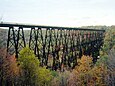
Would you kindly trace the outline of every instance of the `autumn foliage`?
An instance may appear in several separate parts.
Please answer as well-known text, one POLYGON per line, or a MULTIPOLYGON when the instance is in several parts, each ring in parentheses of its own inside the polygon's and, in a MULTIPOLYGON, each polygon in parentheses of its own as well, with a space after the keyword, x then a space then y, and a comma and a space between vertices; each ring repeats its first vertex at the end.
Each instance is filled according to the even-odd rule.
POLYGON ((7 77, 5 78, 9 78, 10 79, 19 75, 19 67, 17 66, 16 59, 14 55, 8 57, 4 60, 3 69, 5 74, 3 74, 7 77))
POLYGON ((75 68, 70 75, 69 79, 68 80, 68 86, 86 86, 84 85, 89 86, 96 86, 94 85, 101 86, 106 85, 105 81, 107 77, 107 70, 106 66, 102 64, 102 65, 97 66, 93 65, 92 57, 86 56, 83 55, 81 59, 79 59, 78 63, 79 63, 75 68))
POLYGON ((6 50, 7 49, 0 49, 0 74, 1 78, 0 76, 1 82, 2 86, 3 85, 5 81, 8 85, 9 84, 11 83, 12 86, 12 83, 15 83, 14 79, 15 81, 16 79, 19 75, 20 68, 19 67, 17 64, 16 57, 15 59, 15 55, 7 55, 6 50))
MULTIPOLYGON (((34 52, 27 47, 21 50, 18 59, 14 56, 16 55, 8 55, 8 52, 7 54, 6 49, 0 49, 0 86, 114 86, 115 84, 115 40, 115 29, 111 29, 104 35, 106 36, 104 40, 104 46, 103 46, 101 51, 100 52, 100 57, 94 65, 93 61, 93 57, 84 55, 80 58, 76 60, 77 62, 77 64, 73 70, 66 70, 66 68, 65 67, 64 71, 53 71, 40 66, 40 63, 38 59, 35 55, 34 52)), ((52 64, 52 59, 51 59, 48 61, 48 65, 51 66, 52 64)), ((60 53, 59 60, 61 56, 62 57, 61 53, 63 53, 60 50, 59 55, 60 53)), ((51 56, 49 55, 49 57, 53 57, 51 56)), ((70 54, 72 53, 70 52, 69 52, 70 54)), ((62 68, 64 66, 63 64, 62 68)))

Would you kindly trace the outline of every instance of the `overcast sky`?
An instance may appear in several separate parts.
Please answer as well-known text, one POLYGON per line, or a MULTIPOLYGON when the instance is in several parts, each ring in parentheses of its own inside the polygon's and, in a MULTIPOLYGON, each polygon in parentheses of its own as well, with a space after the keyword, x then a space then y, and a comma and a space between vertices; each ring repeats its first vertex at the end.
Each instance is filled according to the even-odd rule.
POLYGON ((41 25, 66 26, 71 26, 73 27, 91 25, 115 25, 115 0, 0 0, 0 21, 7 22, 21 23, 36 24, 41 25))

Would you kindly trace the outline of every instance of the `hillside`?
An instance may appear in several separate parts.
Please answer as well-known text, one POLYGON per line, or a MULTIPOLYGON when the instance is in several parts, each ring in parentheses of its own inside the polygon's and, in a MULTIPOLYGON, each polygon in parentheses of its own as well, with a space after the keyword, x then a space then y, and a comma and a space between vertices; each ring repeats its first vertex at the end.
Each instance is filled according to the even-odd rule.
POLYGON ((0 48, 2 48, 6 47, 7 43, 7 34, 8 30, 6 29, 1 29, 0 27, 0 48))

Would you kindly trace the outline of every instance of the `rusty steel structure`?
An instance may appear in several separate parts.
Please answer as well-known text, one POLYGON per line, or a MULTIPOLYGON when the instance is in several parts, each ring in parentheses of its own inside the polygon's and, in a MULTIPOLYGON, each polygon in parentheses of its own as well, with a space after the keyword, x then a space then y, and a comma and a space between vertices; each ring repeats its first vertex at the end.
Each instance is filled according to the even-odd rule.
POLYGON ((99 56, 99 51, 102 45, 103 45, 104 33, 105 32, 104 30, 90 29, 76 28, 66 27, 62 27, 44 26, 35 25, 17 24, 6 24, 2 23, 1 22, 0 27, 5 27, 9 28, 8 34, 7 47, 7 51, 12 54, 15 53, 17 58, 18 58, 19 52, 20 50, 28 45, 31 50, 33 50, 36 56, 40 61, 40 63, 42 66, 46 66, 53 69, 53 70, 57 70, 59 68, 63 67, 63 65, 68 66, 66 67, 74 68, 77 63, 77 58, 79 58, 83 55, 88 55, 93 57, 93 59, 94 63, 97 59, 98 54, 99 56), (29 38, 29 42, 25 41, 24 30, 24 28, 30 28, 29 38), (18 29, 15 29, 16 28, 18 29))

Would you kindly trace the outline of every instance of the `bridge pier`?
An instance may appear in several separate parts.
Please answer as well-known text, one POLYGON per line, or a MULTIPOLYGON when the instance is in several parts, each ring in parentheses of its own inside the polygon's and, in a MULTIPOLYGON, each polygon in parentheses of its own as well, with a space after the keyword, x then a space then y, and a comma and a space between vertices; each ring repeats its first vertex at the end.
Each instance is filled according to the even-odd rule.
POLYGON ((12 55, 13 54, 15 53, 16 57, 18 58, 19 51, 26 46, 24 35, 24 32, 22 27, 19 27, 17 30, 13 27, 9 27, 8 35, 7 46, 7 52, 12 55))

